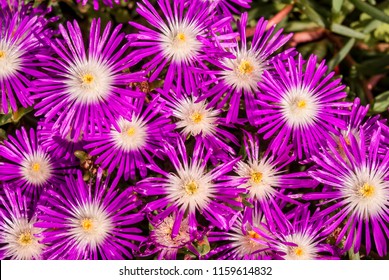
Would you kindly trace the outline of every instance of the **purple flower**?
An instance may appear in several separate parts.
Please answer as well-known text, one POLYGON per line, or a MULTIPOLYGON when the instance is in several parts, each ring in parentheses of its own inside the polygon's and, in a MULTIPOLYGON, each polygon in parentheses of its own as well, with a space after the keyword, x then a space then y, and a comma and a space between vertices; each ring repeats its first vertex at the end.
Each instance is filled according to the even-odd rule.
POLYGON ((117 181, 124 175, 124 180, 135 179, 136 170, 139 170, 141 177, 145 177, 147 173, 146 165, 154 163, 153 156, 157 154, 157 150, 163 149, 163 142, 173 137, 172 131, 175 126, 171 121, 168 114, 161 115, 164 105, 157 96, 148 104, 144 104, 144 99, 134 100, 130 104, 136 109, 127 116, 116 119, 118 129, 112 125, 110 131, 99 136, 92 137, 89 139, 91 143, 85 146, 85 149, 90 150, 90 155, 98 157, 95 163, 100 164, 103 169, 108 168, 108 174, 111 174, 116 167, 118 168, 115 181, 117 181))
POLYGON ((120 33, 121 25, 111 30, 112 22, 108 23, 101 36, 100 19, 92 21, 89 39, 89 48, 86 50, 79 25, 76 21, 67 23, 67 29, 61 25, 59 27, 63 40, 58 39, 51 45, 58 58, 46 57, 51 60, 51 66, 47 69, 50 74, 50 78, 37 80, 35 85, 38 92, 34 98, 39 99, 35 107, 37 110, 36 115, 44 114, 47 122, 55 118, 55 124, 63 138, 69 137, 76 140, 80 138, 84 139, 109 130, 112 123, 116 123, 118 116, 125 115, 128 109, 123 102, 124 97, 142 97, 142 94, 129 88, 129 83, 141 80, 143 73, 126 73, 131 63, 126 56, 129 44, 123 44, 124 33, 120 33))
POLYGON ((14 188, 20 188, 29 195, 39 195, 41 191, 52 186, 57 186, 63 182, 63 176, 68 173, 72 172, 71 165, 63 160, 54 160, 50 155, 38 142, 34 129, 30 129, 29 134, 23 126, 22 129, 15 132, 16 138, 9 134, 9 139, 4 142, 0 147, 0 154, 2 158, 0 161, 0 176, 2 181, 10 185, 14 188))
POLYGON ((362 243, 366 246, 366 253, 370 252, 372 245, 371 240, 372 236, 378 253, 381 257, 387 254, 387 240, 389 233, 387 224, 389 220, 389 152, 381 157, 378 152, 380 147, 389 150, 388 145, 382 143, 381 131, 380 127, 373 133, 369 145, 366 140, 367 135, 361 126, 358 140, 353 134, 349 135, 350 144, 346 143, 346 138, 340 137, 341 153, 336 145, 328 142, 328 150, 324 150, 320 155, 312 157, 317 166, 310 174, 317 180, 327 187, 326 192, 306 194, 302 198, 309 200, 323 199, 323 205, 329 205, 315 216, 322 217, 331 213, 333 214, 326 222, 325 234, 333 232, 337 227, 341 228, 337 242, 338 243, 345 237, 344 251, 353 248, 354 252, 358 252, 362 243))
POLYGON ((103 182, 98 177, 95 185, 89 185, 83 181, 81 171, 76 177, 66 177, 66 184, 55 190, 49 190, 46 194, 45 203, 37 206, 40 211, 39 220, 34 226, 44 229, 42 233, 44 243, 50 244, 45 253, 48 259, 127 259, 132 257, 131 250, 137 250, 137 246, 133 241, 143 242, 145 238, 140 235, 141 230, 132 226, 143 219, 143 213, 132 214, 132 211, 142 203, 135 197, 131 188, 127 188, 123 192, 119 193, 115 185, 110 185, 107 180, 103 182))
POLYGON ((37 220, 34 210, 35 208, 31 206, 30 198, 21 194, 20 188, 12 188, 12 191, 8 186, 4 187, 0 196, 0 259, 19 259, 23 260, 38 259, 42 259, 42 254, 46 246, 44 244, 39 236, 42 230, 34 226, 34 224, 37 220))
POLYGON ((242 181, 242 179, 247 179, 239 187, 248 190, 248 199, 251 203, 258 202, 266 215, 270 217, 272 215, 269 209, 280 206, 280 200, 287 203, 300 204, 292 198, 285 191, 289 189, 308 188, 315 188, 318 184, 316 181, 311 179, 306 172, 286 173, 286 166, 290 165, 297 157, 291 153, 291 145, 285 147, 285 149, 276 153, 268 149, 261 153, 258 138, 247 132, 244 132, 244 145, 247 156, 245 161, 242 160, 237 163, 234 169, 238 175, 236 179, 242 181))
MULTIPOLYGON (((240 21, 238 20, 237 24, 240 40, 236 46, 229 46, 229 51, 236 57, 232 58, 224 58, 216 65, 221 68, 212 72, 212 77, 203 86, 214 84, 212 88, 201 96, 202 99, 211 98, 210 106, 215 106, 217 103, 223 106, 229 101, 229 108, 227 116, 227 123, 237 121, 240 106, 241 96, 244 95, 245 105, 247 116, 251 124, 254 124, 253 113, 257 107, 255 99, 255 94, 258 90, 258 83, 262 81, 263 71, 271 67, 270 61, 274 53, 288 41, 292 34, 285 36, 281 35, 282 29, 275 32, 275 25, 266 32, 267 21, 262 18, 258 21, 256 29, 251 44, 247 42, 245 30, 247 25, 248 13, 243 13, 240 21)), ((290 51, 283 54, 288 55, 290 51)))
POLYGON ((221 117, 222 111, 209 106, 205 100, 199 102, 197 97, 179 94, 178 92, 170 91, 169 94, 164 94, 165 98, 167 101, 167 108, 169 108, 174 119, 176 127, 184 139, 188 139, 190 136, 194 136, 196 142, 200 142, 204 144, 207 149, 213 149, 212 157, 223 159, 229 158, 230 156, 236 154, 231 144, 235 146, 239 146, 238 140, 235 135, 226 129, 234 127, 225 123, 225 118, 221 117))
POLYGON ((188 219, 184 217, 181 222, 179 230, 176 236, 172 237, 172 231, 176 218, 174 215, 166 216, 162 221, 151 220, 152 231, 150 231, 149 240, 140 246, 141 255, 142 257, 157 254, 157 259, 165 259, 170 260, 177 259, 177 255, 179 250, 186 247, 195 252, 196 250, 191 243, 194 239, 194 237, 190 235, 188 219))
MULTIPOLYGON (((142 66, 145 69, 152 72, 149 80, 151 82, 161 76, 162 71, 167 67, 167 71, 164 77, 164 91, 169 91, 174 80, 177 85, 178 91, 181 91, 182 84, 184 83, 185 91, 189 93, 197 91, 198 78, 193 68, 207 69, 205 62, 213 60, 215 56, 226 55, 226 52, 217 47, 212 41, 218 31, 227 26, 230 17, 218 19, 214 16, 215 11, 211 11, 207 3, 200 0, 196 0, 189 2, 185 0, 175 0, 172 5, 171 0, 157 0, 157 7, 162 11, 159 13, 156 8, 152 6, 148 0, 143 0, 143 4, 138 3, 137 12, 148 21, 152 28, 150 28, 131 21, 130 24, 139 29, 139 34, 129 35, 128 39, 132 41, 136 38, 136 42, 132 42, 130 46, 140 47, 130 55, 138 62, 147 57, 152 59, 142 66)), ((236 34, 225 34, 221 39, 227 39, 236 34)), ((221 46, 223 42, 217 44, 221 46)))
POLYGON ((275 60, 274 64, 275 72, 266 71, 263 76, 263 81, 260 85, 261 91, 258 95, 261 108, 256 111, 258 118, 256 122, 260 126, 259 133, 265 133, 264 140, 274 136, 270 145, 271 149, 284 149, 291 140, 300 160, 304 156, 309 159, 311 155, 317 153, 320 145, 330 138, 330 134, 339 135, 338 129, 346 129, 346 120, 339 118, 339 115, 349 115, 350 111, 346 109, 352 105, 341 100, 348 94, 342 90, 346 87, 340 84, 340 78, 333 80, 334 72, 326 76, 327 67, 323 61, 316 68, 317 56, 311 55, 305 63, 300 55, 297 60, 293 58, 288 58, 287 64, 280 60, 275 60))
POLYGON ((237 201, 238 195, 244 191, 236 187, 237 183, 230 180, 226 174, 232 171, 234 165, 239 159, 230 160, 228 163, 222 163, 208 171, 208 162, 212 153, 211 149, 206 150, 200 143, 196 143, 193 149, 192 157, 188 157, 186 149, 181 138, 178 138, 177 146, 175 147, 167 143, 165 145, 165 153, 174 168, 174 172, 168 172, 156 166, 152 166, 153 170, 163 176, 159 177, 148 177, 139 182, 136 187, 136 191, 146 196, 159 196, 159 198, 147 204, 144 211, 151 212, 156 211, 159 213, 153 218, 156 220, 162 220, 171 214, 175 214, 175 220, 171 235, 174 238, 179 232, 183 219, 188 218, 190 236, 194 236, 199 225, 196 216, 199 212, 208 221, 212 224, 222 229, 229 229, 228 219, 237 212, 229 206, 241 207, 241 202, 237 201))
POLYGON ((286 215, 282 222, 277 224, 278 229, 275 233, 275 237, 278 241, 278 245, 275 246, 278 253, 281 259, 292 260, 306 260, 329 259, 338 259, 337 251, 330 245, 326 243, 327 236, 330 232, 326 234, 322 234, 322 229, 327 217, 324 216, 319 219, 312 217, 307 205, 298 207, 292 210, 292 215, 286 215))
POLYGON ((46 51, 46 47, 43 43, 43 39, 49 36, 50 32, 47 29, 48 20, 43 17, 41 13, 36 13, 29 4, 25 6, 20 6, 20 9, 13 7, 5 7, 1 9, 0 14, 1 23, 0 24, 0 90, 1 94, 0 99, 0 113, 9 113, 9 107, 15 112, 18 108, 19 104, 25 108, 34 104, 31 95, 33 86, 31 80, 46 76, 39 70, 39 66, 45 65, 47 63, 38 59, 39 55, 46 51))
MULTIPOLYGON (((243 212, 238 213, 234 218, 234 222, 229 232, 212 230, 208 235, 208 239, 211 244, 215 241, 215 244, 220 245, 213 249, 206 257, 208 259, 217 256, 218 259, 243 259, 247 260, 266 259, 272 259, 276 253, 274 245, 279 243, 273 238, 274 234, 272 233, 274 226, 270 227, 268 226, 268 222, 259 207, 254 207, 254 211, 247 212, 248 208, 243 212)), ((269 223, 273 223, 271 219, 269 223)))

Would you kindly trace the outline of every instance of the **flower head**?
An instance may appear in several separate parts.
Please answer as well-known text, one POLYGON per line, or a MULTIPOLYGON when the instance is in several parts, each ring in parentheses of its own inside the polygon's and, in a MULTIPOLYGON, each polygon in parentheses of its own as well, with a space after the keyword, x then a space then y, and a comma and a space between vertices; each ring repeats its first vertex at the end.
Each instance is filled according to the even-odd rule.
POLYGON ((35 213, 31 209, 31 208, 35 209, 31 202, 27 197, 22 195, 20 188, 12 189, 6 186, 3 191, 5 192, 0 195, 0 259, 17 259, 21 260, 42 259, 44 250, 46 246, 41 241, 41 237, 38 237, 42 230, 36 227, 34 224, 37 220, 35 213))
POLYGON ((96 164, 101 164, 102 169, 108 168, 108 174, 112 173, 115 168, 118 168, 116 179, 118 181, 122 175, 126 181, 130 176, 133 180, 136 174, 136 170, 139 170, 142 177, 146 176, 147 171, 146 165, 155 163, 153 158, 157 151, 163 149, 162 143, 173 137, 172 131, 175 126, 171 122, 168 114, 162 114, 164 105, 157 96, 147 104, 143 100, 135 100, 130 104, 135 108, 127 117, 119 117, 116 121, 116 126, 112 125, 110 131, 99 136, 91 137, 89 143, 84 148, 90 151, 90 155, 97 156, 96 164))
POLYGON ((38 206, 41 211, 36 226, 42 229, 43 242, 52 244, 46 251, 48 259, 96 259, 100 257, 104 259, 123 259, 132 257, 132 250, 137 250, 137 245, 132 241, 143 241, 144 237, 140 236, 141 230, 132 226, 143 219, 143 213, 131 213, 141 202, 132 193, 131 187, 119 193, 115 186, 109 184, 107 180, 103 182, 98 179, 94 186, 86 184, 83 180, 81 172, 76 177, 66 177, 66 184, 57 190, 49 190, 46 194, 45 202, 38 206))
POLYGON ((256 123, 261 126, 258 133, 265 133, 264 138, 267 139, 274 135, 275 136, 270 145, 271 149, 283 148, 291 141, 297 153, 298 159, 307 158, 318 152, 321 143, 325 142, 330 136, 329 132, 339 136, 338 129, 346 129, 346 122, 337 116, 351 114, 347 109, 351 104, 342 100, 347 94, 342 90, 346 87, 340 84, 340 79, 332 79, 334 71, 325 77, 326 67, 323 60, 316 69, 317 56, 311 55, 306 63, 300 55, 297 60, 289 58, 287 64, 280 60, 275 60, 274 64, 275 72, 266 71, 263 76, 263 81, 260 85, 261 91, 259 95, 261 107, 255 113, 258 117, 256 123))
POLYGON ((367 143, 365 130, 361 127, 358 141, 354 135, 349 136, 350 144, 346 143, 346 138, 340 137, 341 152, 333 143, 328 143, 328 150, 323 151, 320 155, 314 157, 317 167, 309 173, 317 180, 330 188, 327 192, 306 194, 302 197, 308 200, 323 199, 323 205, 329 205, 315 216, 321 217, 333 212, 333 216, 327 220, 325 233, 329 233, 338 227, 342 227, 337 240, 337 244, 345 237, 344 251, 353 247, 354 252, 358 252, 361 246, 363 235, 365 239, 366 253, 371 251, 371 238, 373 237, 379 256, 386 256, 387 246, 385 235, 389 232, 386 224, 388 220, 389 194, 389 153, 379 157, 380 146, 388 150, 388 146, 382 142, 380 127, 373 133, 370 143, 367 143))
POLYGON ((33 105, 32 94, 33 85, 32 80, 46 76, 37 68, 43 65, 47 62, 39 60, 39 55, 47 51, 47 46, 42 42, 46 39, 50 38, 50 33, 47 28, 48 20, 35 10, 29 5, 22 6, 19 8, 13 7, 11 3, 11 6, 8 5, 0 10, 0 16, 1 20, 0 29, 0 88, 1 92, 0 105, 0 113, 8 113, 9 107, 15 112, 19 105, 26 107, 33 105))
POLYGON ((55 124, 63 138, 69 137, 74 140, 85 139, 108 130, 120 115, 125 115, 127 110, 122 101, 124 97, 139 97, 143 95, 129 88, 129 83, 142 80, 142 73, 125 73, 131 65, 125 54, 129 46, 128 44, 121 45, 125 34, 120 33, 121 25, 111 30, 112 22, 108 23, 102 35, 100 35, 101 27, 100 19, 92 21, 89 39, 89 50, 85 49, 80 28, 77 22, 67 23, 67 29, 61 24, 59 28, 64 40, 56 39, 52 46, 58 58, 54 59, 50 57, 52 66, 48 70, 51 78, 41 79, 36 82, 37 93, 34 98, 39 99, 35 107, 38 115, 44 114, 48 122, 55 118, 55 124))
POLYGON ((195 234, 198 224, 196 217, 197 213, 201 213, 202 216, 212 224, 220 228, 225 229, 229 228, 228 218, 237 212, 225 204, 237 207, 241 207, 241 202, 237 201, 237 196, 244 191, 237 188, 237 183, 230 180, 225 175, 231 171, 238 159, 231 160, 227 163, 222 163, 215 167, 210 171, 207 170, 208 162, 211 156, 212 150, 205 150, 203 145, 196 143, 192 158, 188 157, 186 149, 181 138, 178 138, 177 148, 167 143, 165 145, 165 153, 174 168, 172 172, 166 171, 154 166, 154 170, 162 175, 161 177, 151 177, 144 179, 137 184, 136 189, 138 192, 146 196, 160 196, 157 200, 150 202, 146 205, 146 211, 157 211, 156 219, 161 220, 175 212, 175 222, 171 233, 173 238, 179 233, 180 226, 184 218, 188 218, 189 229, 192 236, 195 234))
POLYGON ((55 160, 50 155, 39 143, 34 129, 30 129, 29 134, 23 126, 22 129, 15 132, 15 137, 10 135, 8 140, 5 140, 3 145, 0 145, 0 153, 3 158, 0 162, 0 174, 2 181, 16 188, 19 187, 25 192, 31 195, 35 194, 39 195, 45 189, 52 186, 57 186, 63 182, 63 176, 68 173, 72 172, 72 164, 59 159, 55 160))
MULTIPOLYGON (((251 124, 254 124, 253 113, 256 109, 255 95, 258 90, 258 83, 262 81, 263 72, 267 69, 272 68, 271 60, 275 52, 283 46, 288 41, 292 34, 286 36, 282 35, 282 28, 275 33, 275 25, 265 32, 267 21, 262 18, 258 21, 254 36, 251 42, 247 42, 245 31, 249 14, 243 13, 240 20, 237 23, 240 40, 235 47, 229 48, 230 52, 235 56, 232 58, 225 58, 218 65, 222 68, 211 75, 215 77, 210 79, 203 85, 214 84, 211 89, 201 96, 202 99, 211 98, 210 106, 214 106, 218 103, 222 106, 229 102, 229 108, 227 116, 227 122, 237 122, 242 93, 244 95, 246 114, 251 124)), ((284 54, 287 57, 290 51, 284 54)))

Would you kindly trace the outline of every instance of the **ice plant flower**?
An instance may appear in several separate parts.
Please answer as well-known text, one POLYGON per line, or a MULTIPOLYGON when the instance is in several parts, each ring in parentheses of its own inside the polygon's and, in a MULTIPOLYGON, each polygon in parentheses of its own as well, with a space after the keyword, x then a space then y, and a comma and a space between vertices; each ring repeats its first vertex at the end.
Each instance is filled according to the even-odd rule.
POLYGON ((34 225, 37 220, 33 206, 31 206, 31 199, 21 194, 20 188, 10 188, 6 185, 0 195, 0 259, 16 259, 20 260, 41 259, 43 258, 43 252, 46 247, 39 236, 42 230, 34 225))
POLYGON ((346 129, 346 121, 338 116, 346 116, 350 114, 350 103, 341 100, 348 95, 344 90, 345 86, 340 84, 341 78, 333 79, 334 71, 326 76, 327 67, 323 61, 316 68, 317 57, 312 54, 305 63, 301 55, 296 59, 289 57, 285 66, 284 61, 278 59, 274 61, 275 72, 265 71, 258 96, 260 107, 256 112, 256 124, 260 126, 259 133, 264 133, 264 140, 274 136, 270 145, 271 149, 283 149, 291 141, 296 151, 298 159, 307 158, 318 152, 320 145, 330 138, 330 134, 339 135, 338 129, 346 129))
POLYGON ((4 144, 0 144, 0 154, 2 157, 0 160, 0 177, 3 182, 14 188, 20 188, 29 195, 39 195, 41 191, 52 186, 56 187, 63 182, 63 176, 68 173, 72 172, 72 164, 59 159, 54 160, 50 155, 38 142, 35 130, 31 128, 28 133, 23 126, 20 130, 16 130, 15 137, 9 134, 8 140, 4 140, 4 144))
MULTIPOLYGON (((86 0, 76 0, 77 3, 81 3, 82 7, 83 6, 87 5, 88 2, 93 2, 91 3, 93 6, 94 10, 98 10, 100 6, 99 0, 94 0, 90 1, 86 0)), ((116 5, 120 4, 120 0, 102 0, 103 5, 108 6, 108 7, 113 8, 115 2, 116 5)))
POLYGON ((255 207, 253 211, 247 212, 248 208, 244 211, 237 214, 234 218, 234 222, 229 232, 213 230, 208 235, 208 239, 211 244, 214 243, 221 245, 216 247, 206 256, 207 259, 215 256, 219 259, 237 259, 241 260, 272 259, 276 253, 275 248, 271 247, 277 243, 273 236, 271 227, 268 226, 268 222, 263 213, 259 207, 255 207))
POLYGON ((119 192, 115 185, 110 185, 108 180, 102 181, 98 177, 94 186, 88 184, 83 181, 81 171, 76 178, 72 176, 66 178, 66 184, 56 190, 49 190, 46 194, 45 202, 37 206, 40 211, 39 220, 34 226, 42 229, 43 242, 50 243, 45 253, 48 259, 125 259, 132 258, 132 251, 138 247, 134 241, 143 242, 145 238, 140 235, 141 230, 133 225, 144 219, 142 213, 130 213, 142 203, 133 194, 131 187, 119 192))
POLYGON ((349 145, 344 137, 340 137, 340 144, 347 158, 345 159, 334 144, 328 142, 328 150, 324 150, 320 155, 313 157, 317 167, 309 173, 317 180, 330 188, 327 192, 305 194, 303 198, 309 200, 323 199, 323 205, 329 205, 315 216, 320 217, 334 213, 326 222, 325 234, 330 233, 338 227, 342 227, 337 242, 338 244, 345 236, 344 249, 346 251, 353 247, 354 252, 358 252, 361 247, 362 241, 366 248, 367 255, 370 251, 372 246, 371 238, 373 237, 378 254, 384 257, 387 253, 387 240, 389 231, 387 224, 389 217, 389 152, 381 157, 378 153, 380 147, 384 147, 388 151, 389 147, 382 143, 381 128, 377 129, 371 137, 371 142, 367 144, 365 130, 360 128, 359 140, 353 134, 349 135, 349 145))
POLYGON ((139 170, 141 177, 145 177, 147 173, 146 165, 154 163, 153 157, 157 154, 157 150, 163 150, 163 141, 168 141, 175 136, 172 131, 176 125, 172 124, 168 114, 161 114, 164 110, 164 103, 157 97, 145 104, 144 99, 133 100, 131 104, 135 109, 127 116, 116 119, 118 130, 113 124, 110 131, 101 135, 90 138, 90 143, 85 146, 85 149, 89 151, 90 155, 97 156, 96 164, 101 164, 102 169, 108 168, 108 174, 111 174, 117 166, 116 180, 119 180, 123 175, 125 180, 131 179, 135 179, 136 171, 139 170))
POLYGON ((183 219, 188 219, 190 236, 194 236, 199 225, 196 216, 199 212, 210 223, 222 229, 227 229, 229 226, 228 219, 237 212, 229 206, 241 207, 242 203, 237 200, 238 195, 244 191, 236 187, 236 183, 230 180, 226 174, 232 171, 233 167, 239 158, 231 160, 226 163, 222 163, 214 167, 209 171, 207 170, 208 164, 212 151, 211 149, 205 150, 204 146, 199 142, 195 144, 192 156, 189 157, 183 142, 181 138, 178 138, 176 146, 165 143, 165 150, 166 156, 174 167, 171 172, 163 170, 157 166, 153 167, 154 171, 162 175, 161 177, 148 177, 138 182, 136 186, 136 191, 145 196, 159 196, 156 200, 149 202, 145 207, 146 212, 157 212, 155 219, 161 220, 173 213, 175 216, 175 220, 171 234, 172 238, 176 237, 179 233, 183 219))
POLYGON ((338 259, 337 252, 332 246, 326 243, 327 235, 322 234, 323 225, 327 217, 323 216, 319 220, 312 217, 307 205, 305 205, 293 210, 293 216, 289 220, 285 218, 285 227, 280 224, 279 222, 278 227, 280 229, 275 232, 275 237, 279 243, 275 246, 278 253, 281 258, 287 260, 306 260, 329 259, 338 259))
POLYGON ((51 60, 51 66, 47 69, 51 78, 37 80, 36 84, 37 92, 34 98, 39 100, 35 106, 37 110, 36 115, 44 115, 47 121, 55 120, 55 124, 63 138, 69 137, 74 140, 83 139, 107 131, 120 115, 124 115, 128 109, 123 102, 124 97, 140 97, 144 95, 129 88, 129 82, 141 81, 143 73, 138 72, 126 73, 131 64, 125 54, 130 44, 124 42, 124 33, 120 33, 121 25, 119 25, 112 30, 112 22, 108 23, 101 36, 101 25, 100 19, 94 19, 91 24, 89 39, 89 48, 86 50, 80 28, 77 22, 67 22, 67 29, 62 25, 58 26, 64 40, 56 39, 52 46, 58 58, 47 57, 51 60))
MULTIPOLYGON (((195 92, 199 81, 194 68, 207 69, 204 61, 211 61, 216 56, 226 55, 226 52, 218 48, 217 45, 223 45, 222 39, 219 44, 212 43, 217 32, 226 26, 231 19, 231 17, 219 19, 214 16, 215 12, 210 9, 208 3, 200 0, 196 0, 189 2, 185 0, 157 0, 157 9, 147 0, 143 0, 143 4, 138 2, 137 12, 149 22, 150 28, 131 21, 130 24, 139 29, 139 34, 131 35, 128 37, 130 41, 137 40, 130 45, 137 48, 131 55, 137 62, 150 56, 151 60, 144 64, 143 68, 152 73, 149 79, 150 83, 160 77, 164 77, 164 90, 169 91, 174 80, 176 83, 180 92, 183 85, 187 93, 195 92), (167 71, 165 75, 161 75, 165 67, 167 71), (157 12, 158 7, 162 13, 157 12)), ((236 34, 223 34, 223 40, 236 34)))
POLYGON ((246 179, 244 183, 238 187, 248 189, 248 200, 252 203, 258 202, 266 215, 269 217, 275 214, 270 213, 270 208, 277 208, 280 203, 278 199, 288 203, 298 204, 298 202, 290 198, 285 191, 301 188, 314 188, 319 184, 310 178, 307 172, 286 173, 285 167, 291 163, 296 159, 296 155, 291 153, 291 144, 283 150, 276 153, 268 148, 261 153, 258 137, 254 136, 248 132, 244 132, 244 145, 248 159, 239 161, 234 168, 235 172, 238 174, 237 179, 246 179))
POLYGON ((43 43, 43 38, 49 36, 49 32, 45 31, 48 21, 40 14, 36 14, 29 4, 19 8, 13 7, 5 7, 0 10, 0 92, 0 113, 8 113, 9 107, 15 112, 18 108, 19 104, 25 108, 29 106, 33 105, 32 94, 32 79, 36 79, 45 76, 37 67, 45 65, 45 61, 39 61, 38 56, 48 50, 43 43))
POLYGON ((195 250, 191 242, 193 241, 193 235, 192 238, 189 232, 189 228, 188 219, 184 218, 181 223, 178 233, 175 237, 172 237, 172 231, 175 221, 175 215, 170 215, 160 221, 150 220, 151 226, 152 224, 152 229, 150 233, 149 240, 140 246, 141 256, 148 256, 156 254, 158 259, 162 259, 171 260, 177 259, 178 250, 186 247, 194 251, 195 250), (142 246, 144 248, 142 251, 142 246))
POLYGON ((175 122, 176 127, 185 140, 192 135, 197 142, 202 142, 207 149, 213 149, 213 155, 217 158, 225 158, 235 154, 233 146, 239 146, 238 140, 234 134, 228 131, 229 128, 233 128, 233 126, 226 124, 225 118, 221 116, 223 110, 210 107, 205 100, 200 101, 194 96, 186 95, 171 91, 169 94, 164 94, 167 101, 167 106, 171 111, 172 115, 176 121, 175 122))
MULTIPOLYGON (((228 103, 229 107, 227 118, 227 123, 237 121, 242 93, 245 101, 245 108, 249 122, 254 123, 252 112, 256 110, 255 94, 258 90, 258 83, 262 81, 262 77, 264 70, 273 67, 269 62, 277 51, 288 41, 292 34, 286 35, 282 35, 282 28, 275 33, 275 25, 266 31, 267 21, 262 18, 258 21, 252 41, 248 43, 245 31, 248 17, 248 13, 243 13, 240 20, 236 21, 240 38, 235 47, 229 47, 229 50, 236 58, 225 58, 219 63, 221 68, 212 72, 212 77, 208 81, 204 82, 204 86, 208 86, 213 83, 213 87, 205 93, 200 96, 204 99, 211 98, 210 106, 218 105, 223 106, 228 103)), ((286 57, 290 51, 284 54, 286 57)))

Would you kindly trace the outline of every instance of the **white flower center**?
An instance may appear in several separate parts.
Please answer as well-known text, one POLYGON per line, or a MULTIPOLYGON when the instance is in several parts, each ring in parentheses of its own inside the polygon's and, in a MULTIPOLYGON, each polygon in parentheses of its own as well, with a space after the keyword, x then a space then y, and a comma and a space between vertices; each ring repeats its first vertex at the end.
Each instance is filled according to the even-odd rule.
POLYGON ((262 74, 265 69, 264 61, 263 60, 258 53, 254 53, 252 50, 246 51, 247 50, 242 50, 234 54, 237 59, 225 59, 223 63, 227 67, 231 70, 224 70, 222 73, 224 79, 227 84, 231 86, 236 88, 236 90, 241 90, 243 89, 252 92, 256 91, 258 88, 258 84, 261 80, 262 74))
POLYGON ((21 52, 16 45, 12 44, 8 40, 4 39, 0 39, 0 80, 7 77, 14 75, 15 73, 21 69, 22 60, 21 57, 22 53, 21 52))
POLYGON ((193 165, 189 166, 185 165, 184 167, 177 171, 177 175, 175 174, 170 174, 168 178, 169 182, 167 186, 166 186, 169 199, 176 202, 180 205, 182 209, 188 209, 189 207, 189 212, 192 213, 197 209, 204 209, 214 195, 213 192, 214 187, 212 185, 210 176, 208 174, 204 174, 204 168, 199 166, 193 165))
POLYGON ((73 217, 69 219, 68 224, 71 228, 69 231, 70 235, 78 242, 83 249, 84 249, 88 246, 95 248, 101 244, 109 234, 113 227, 112 222, 110 218, 104 209, 99 205, 95 203, 88 203, 78 207, 77 209, 73 209, 73 217))
POLYGON ((270 164, 266 158, 262 158, 259 162, 251 161, 247 163, 241 162, 243 161, 238 162, 236 171, 238 175, 242 178, 250 178, 246 183, 241 185, 240 187, 248 189, 250 197, 255 200, 257 199, 260 200, 266 199, 273 195, 277 191, 273 188, 278 185, 278 181, 277 177, 278 173, 274 167, 274 166, 270 164))
POLYGON ((290 126, 295 127, 306 126, 312 124, 316 120, 319 107, 318 102, 316 98, 311 91, 303 87, 297 88, 292 88, 287 91, 284 95, 284 97, 281 101, 281 108, 283 115, 287 122, 290 126))
POLYGON ((31 184, 38 186, 43 184, 47 182, 50 178, 52 174, 52 165, 49 156, 41 151, 38 151, 31 155, 27 155, 21 165, 21 173, 24 179, 31 184))
POLYGON ((0 232, 1 239, 1 243, 4 243, 3 250, 5 250, 5 255, 9 256, 13 259, 20 259, 24 260, 35 259, 39 259, 43 249, 44 245, 38 242, 42 239, 35 236, 43 230, 34 227, 33 224, 37 221, 34 219, 29 222, 24 218, 20 218, 16 219, 9 220, 1 226, 1 234, 0 232))
POLYGON ((118 124, 121 130, 121 133, 115 129, 111 129, 111 136, 114 140, 117 147, 122 149, 127 152, 139 149, 143 147, 146 143, 147 139, 147 128, 143 120, 137 117, 133 117, 133 121, 129 121, 123 118, 119 119, 118 124))
POLYGON ((201 47, 201 42, 198 41, 196 37, 200 35, 199 24, 194 21, 188 23, 186 20, 179 22, 176 20, 173 22, 169 22, 169 26, 162 26, 161 45, 163 54, 166 58, 171 59, 175 62, 188 62, 192 60, 198 53, 201 47))
POLYGON ((171 216, 168 216, 155 228, 153 232, 156 239, 156 243, 157 243, 165 247, 172 248, 179 248, 183 246, 190 241, 190 236, 189 232, 188 219, 184 218, 181 223, 179 231, 176 237, 172 238, 171 234, 175 220, 175 218, 171 216))
POLYGON ((177 103, 173 109, 173 115, 180 120, 176 124, 178 128, 183 128, 183 133, 186 135, 192 135, 194 136, 202 133, 203 136, 214 135, 216 126, 215 123, 216 122, 218 113, 210 108, 206 109, 207 105, 205 101, 195 103, 195 101, 191 98, 184 98, 177 103))
POLYGON ((364 219, 384 213, 389 205, 389 182, 384 180, 385 174, 378 170, 374 170, 366 166, 354 172, 344 177, 344 185, 341 191, 349 208, 353 211, 356 211, 359 216, 364 219))
POLYGON ((71 99, 83 104, 88 104, 100 102, 108 97, 112 88, 114 78, 111 70, 108 65, 100 61, 91 58, 81 61, 77 60, 69 66, 65 83, 67 86, 67 91, 71 99))
POLYGON ((316 247, 316 243, 310 236, 299 233, 289 235, 285 237, 286 241, 292 243, 296 244, 298 246, 288 246, 283 244, 279 246, 280 251, 284 252, 287 255, 283 256, 286 260, 312 260, 316 258, 318 251, 316 247))

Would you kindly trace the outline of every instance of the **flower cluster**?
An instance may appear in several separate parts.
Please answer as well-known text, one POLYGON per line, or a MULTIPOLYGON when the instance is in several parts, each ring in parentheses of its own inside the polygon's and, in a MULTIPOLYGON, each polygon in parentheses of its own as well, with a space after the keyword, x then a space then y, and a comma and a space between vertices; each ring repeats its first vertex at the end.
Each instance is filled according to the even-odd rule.
MULTIPOLYGON (((251 0, 159 0, 138 2, 136 11, 143 20, 119 25, 93 18, 86 34, 77 21, 56 22, 57 18, 49 17, 50 9, 17 1, 0 1, 0 114, 16 118, 22 108, 34 122, 25 121, 9 127, 7 138, 0 141, 0 259, 127 259, 141 257, 164 259, 340 259, 347 251, 386 256, 389 237, 389 123, 378 116, 367 117, 369 107, 349 98, 341 79, 327 69, 326 62, 313 55, 305 58, 295 50, 287 47, 291 36, 262 18, 258 21, 252 38, 246 34, 249 13, 239 11, 250 7, 251 0), (123 25, 137 29, 135 33, 127 34, 123 25)), ((104 0, 101 4, 111 7, 120 2, 104 0)), ((99 9, 99 1, 91 1, 94 8, 99 9)), ((88 0, 76 1, 85 6, 88 0)))

